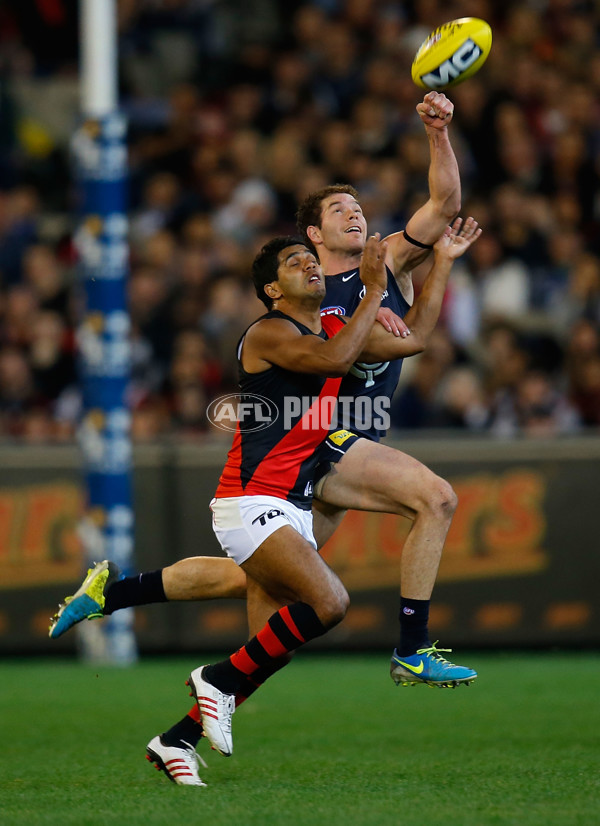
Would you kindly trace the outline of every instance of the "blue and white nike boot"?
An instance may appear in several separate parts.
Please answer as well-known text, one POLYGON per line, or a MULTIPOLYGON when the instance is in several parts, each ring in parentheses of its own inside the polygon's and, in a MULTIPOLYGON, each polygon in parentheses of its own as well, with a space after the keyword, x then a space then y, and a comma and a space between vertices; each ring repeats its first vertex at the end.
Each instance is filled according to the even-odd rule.
POLYGON ((395 649, 391 659, 390 674, 394 682, 398 685, 409 685, 424 684, 445 688, 454 688, 461 684, 468 685, 477 678, 477 672, 471 669, 451 663, 442 656, 442 652, 447 654, 452 649, 443 649, 437 648, 437 641, 430 646, 417 650, 416 654, 406 657, 400 657, 395 649))

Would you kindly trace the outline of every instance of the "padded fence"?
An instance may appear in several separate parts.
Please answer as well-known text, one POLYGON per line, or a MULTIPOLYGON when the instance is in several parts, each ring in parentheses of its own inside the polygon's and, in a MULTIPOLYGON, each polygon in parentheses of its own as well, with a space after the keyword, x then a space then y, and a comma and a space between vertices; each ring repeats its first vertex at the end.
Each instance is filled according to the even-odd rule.
MULTIPOLYGON (((592 645, 600 643, 600 621, 597 592, 600 570, 596 532, 600 510, 600 438, 591 437, 570 440, 502 442, 458 439, 389 442, 419 458, 452 483, 460 501, 447 541, 433 598, 430 625, 433 635, 447 646, 491 647, 592 645)), ((78 586, 84 572, 78 531, 83 492, 78 450, 73 447, 0 449, 0 652, 5 654, 70 653, 76 651, 77 637, 73 632, 54 642, 47 639, 48 619, 59 601, 78 586)), ((138 448, 135 455, 136 565, 141 570, 154 570, 185 556, 221 554, 211 529, 208 506, 227 452, 222 446, 164 446, 138 448)), ((392 515, 350 512, 322 553, 343 579, 351 595, 351 608, 343 624, 310 645, 316 648, 354 649, 392 646, 396 639, 400 559, 409 521, 392 515)), ((179 652, 228 649, 244 642, 246 635, 245 606, 241 600, 159 605, 136 609, 137 635, 141 652, 179 652)))

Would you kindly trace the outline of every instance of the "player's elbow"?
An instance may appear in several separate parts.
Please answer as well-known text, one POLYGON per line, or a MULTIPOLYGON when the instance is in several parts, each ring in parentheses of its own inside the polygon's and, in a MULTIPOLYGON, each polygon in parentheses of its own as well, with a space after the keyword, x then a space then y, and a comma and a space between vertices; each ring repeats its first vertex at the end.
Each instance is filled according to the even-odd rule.
POLYGON ((353 360, 347 357, 340 357, 340 358, 329 360, 325 366, 325 370, 323 373, 326 377, 335 378, 344 377, 349 371, 352 365, 353 360))
POLYGON ((460 212, 461 208, 461 198, 460 187, 454 191, 450 193, 444 201, 440 203, 439 208, 440 216, 444 219, 447 224, 450 224, 460 212))
POLYGON ((416 355, 422 353, 426 348, 431 337, 432 330, 424 331, 419 329, 419 325, 415 325, 414 327, 411 327, 411 335, 406 345, 412 350, 408 355, 416 355))
MULTIPOLYGON (((299 366, 302 372, 303 372, 327 378, 337 378, 345 376, 348 372, 352 364, 352 360, 350 360, 344 355, 333 355, 321 353, 316 357, 307 359, 299 366)), ((295 369, 293 365, 290 369, 295 369)))
POLYGON ((343 365, 341 364, 331 367, 325 375, 330 378, 342 378, 347 375, 351 367, 351 363, 344 363, 343 365))
POLYGON ((408 342, 407 347, 406 357, 408 357, 422 353, 426 348, 426 342, 420 339, 416 336, 412 337, 411 334, 411 340, 408 342))
POLYGON ((395 341, 382 347, 375 347, 372 349, 366 349, 361 352, 358 361, 365 363, 376 363, 409 357, 421 353, 425 348, 425 344, 418 335, 414 335, 411 331, 411 335, 405 339, 395 341))

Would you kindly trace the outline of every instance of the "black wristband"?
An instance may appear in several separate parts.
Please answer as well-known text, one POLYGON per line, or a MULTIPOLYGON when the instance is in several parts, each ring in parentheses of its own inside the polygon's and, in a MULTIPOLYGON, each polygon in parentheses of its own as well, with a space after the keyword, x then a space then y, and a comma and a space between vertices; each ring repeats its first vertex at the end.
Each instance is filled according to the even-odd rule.
POLYGON ((433 249, 433 245, 429 244, 425 244, 416 240, 411 237, 405 229, 404 234, 405 239, 410 243, 420 248, 429 250, 433 249))

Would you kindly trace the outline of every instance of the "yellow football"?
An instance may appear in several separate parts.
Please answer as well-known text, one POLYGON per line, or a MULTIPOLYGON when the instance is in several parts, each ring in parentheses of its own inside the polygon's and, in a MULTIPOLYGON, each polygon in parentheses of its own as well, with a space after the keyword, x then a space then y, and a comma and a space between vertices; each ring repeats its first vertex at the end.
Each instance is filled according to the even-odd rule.
POLYGON ((490 25, 482 19, 471 17, 465 17, 448 22, 434 30, 417 51, 412 64, 411 75, 415 84, 423 89, 440 90, 455 86, 475 74, 481 67, 490 53, 492 41, 492 31, 490 25))

